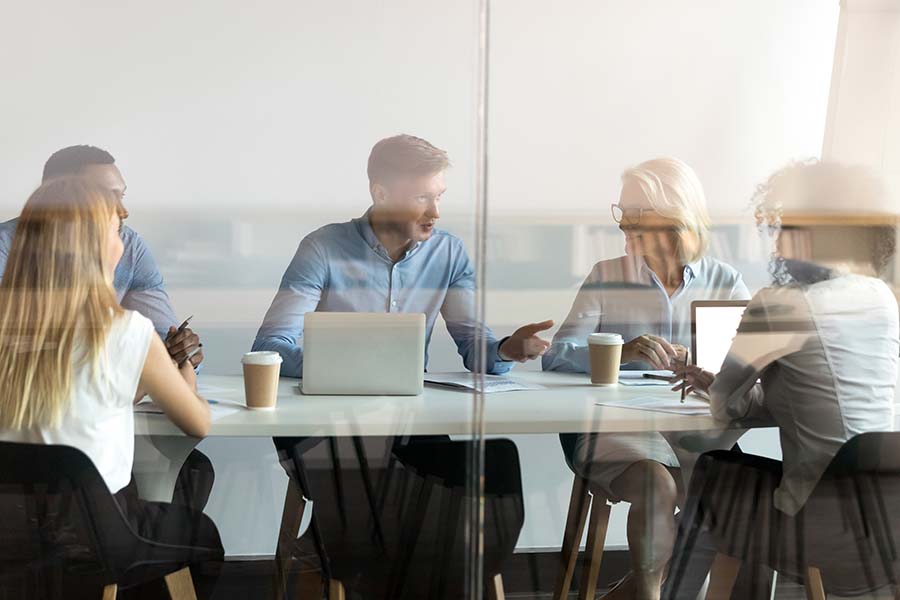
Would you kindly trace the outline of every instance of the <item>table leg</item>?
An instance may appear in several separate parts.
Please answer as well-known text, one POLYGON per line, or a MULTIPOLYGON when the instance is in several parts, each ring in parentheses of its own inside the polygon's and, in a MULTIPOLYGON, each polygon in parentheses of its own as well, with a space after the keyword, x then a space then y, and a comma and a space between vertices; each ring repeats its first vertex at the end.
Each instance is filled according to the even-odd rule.
POLYGON ((133 475, 137 485, 139 496, 144 500, 160 502, 171 502, 177 478, 186 459, 200 440, 187 436, 155 436, 135 435, 133 475))

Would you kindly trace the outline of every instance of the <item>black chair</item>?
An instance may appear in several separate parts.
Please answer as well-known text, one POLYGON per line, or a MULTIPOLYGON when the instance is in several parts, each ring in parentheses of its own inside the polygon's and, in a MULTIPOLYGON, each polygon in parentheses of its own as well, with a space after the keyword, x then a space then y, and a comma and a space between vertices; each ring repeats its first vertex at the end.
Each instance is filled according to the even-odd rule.
MULTIPOLYGON (((337 438, 331 437, 275 437, 273 441, 281 464, 289 477, 275 557, 276 568, 275 591, 276 599, 288 596, 287 586, 289 573, 299 530, 308 502, 313 500, 304 456, 321 443, 326 441, 330 460, 334 496, 343 529, 348 526, 347 499, 344 486, 344 476, 337 438)), ((361 437, 353 436, 352 441, 357 462, 364 486, 365 495, 373 520, 375 541, 383 546, 384 537, 366 452, 361 437)), ((331 579, 330 562, 324 545, 317 515, 314 510, 309 525, 323 578, 327 581, 331 579)), ((309 584, 305 581, 300 581, 299 588, 309 584)))
POLYGON ((76 448, 62 446, 0 443, 0 597, 43 598, 71 598, 75 593, 93 589, 106 600, 115 599, 118 590, 164 577, 171 599, 196 599, 188 565, 223 559, 221 549, 195 547, 156 542, 140 537, 130 526, 118 503, 89 458, 76 448))
MULTIPOLYGON (((466 507, 471 498, 466 486, 470 476, 469 443, 431 438, 364 438, 365 445, 350 437, 341 437, 332 444, 293 446, 306 454, 294 457, 296 475, 302 474, 303 494, 312 499, 315 521, 310 523, 330 599, 343 599, 348 589, 366 598, 427 598, 436 600, 461 596, 465 580, 466 545, 464 531, 466 507), (373 510, 370 493, 373 480, 381 493, 373 510), (336 468, 340 468, 341 487, 334 485, 336 468), (366 460, 339 460, 353 454, 366 460), (339 491, 346 496, 345 506, 338 501, 339 491)), ((489 594, 502 599, 501 565, 513 552, 525 518, 517 448, 510 440, 488 440, 485 444, 485 481, 484 572, 489 594)), ((298 519, 283 529, 288 529, 279 546, 287 551, 294 540, 298 519)), ((298 488, 293 493, 296 502, 298 488)))
POLYGON ((900 516, 888 508, 900 501, 900 432, 879 432, 859 435, 844 444, 832 461, 801 510, 793 517, 775 509, 771 496, 781 480, 781 463, 770 459, 721 451, 704 454, 695 468, 678 537, 671 575, 673 579, 668 597, 677 598, 679 582, 701 529, 709 530, 716 545, 717 555, 712 567, 707 598, 729 598, 742 563, 766 564, 784 577, 804 583, 810 599, 824 599, 826 591, 846 596, 870 593, 887 586, 893 586, 896 595, 900 580, 897 569, 900 558, 900 516))
MULTIPOLYGON (((406 471, 414 477, 417 483, 404 501, 401 515, 402 531, 398 553, 393 562, 387 598, 428 598, 436 600, 459 597, 465 581, 464 503, 472 500, 468 485, 473 475, 471 465, 472 443, 464 441, 412 438, 409 443, 394 448, 393 454, 406 471), (429 539, 428 514, 437 514, 434 536, 429 539), (437 496, 438 513, 430 511, 433 496, 437 496)), ((504 597, 501 569, 505 561, 513 554, 524 520, 520 465, 517 448, 512 441, 504 439, 489 439, 484 442, 484 518, 483 573, 488 598, 499 600, 504 597)))

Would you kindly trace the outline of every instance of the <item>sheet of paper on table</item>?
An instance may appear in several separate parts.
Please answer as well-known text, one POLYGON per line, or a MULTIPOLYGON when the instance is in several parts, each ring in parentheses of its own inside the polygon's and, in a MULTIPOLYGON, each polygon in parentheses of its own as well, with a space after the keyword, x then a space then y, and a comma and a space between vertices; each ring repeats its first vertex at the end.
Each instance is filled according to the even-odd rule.
POLYGON ((202 379, 198 381, 197 388, 197 392, 201 397, 212 396, 216 396, 230 391, 225 388, 220 387, 212 385, 205 383, 202 379))
POLYGON ((675 374, 669 370, 621 370, 619 377, 619 384, 629 386, 672 386, 669 382, 656 379, 645 378, 642 376, 646 373, 660 376, 671 377, 675 374))
MULTIPOLYGON (((434 373, 430 372, 425 374, 425 382, 432 384, 450 387, 462 390, 475 391, 475 378, 471 372, 454 372, 434 373)), ((494 375, 484 375, 484 393, 492 393, 525 390, 540 390, 547 388, 538 384, 526 383, 510 377, 494 375)))
POLYGON ((626 400, 620 400, 597 402, 597 405, 674 414, 693 416, 710 415, 709 403, 701 399, 689 396, 685 400, 683 404, 680 400, 680 395, 675 393, 665 396, 649 396, 626 400))
MULTIPOLYGON (((210 407, 211 420, 215 421, 245 409, 244 405, 235 402, 223 400, 213 400, 207 399, 210 407)), ((149 398, 146 398, 134 406, 134 412, 137 414, 164 414, 163 410, 149 398)))

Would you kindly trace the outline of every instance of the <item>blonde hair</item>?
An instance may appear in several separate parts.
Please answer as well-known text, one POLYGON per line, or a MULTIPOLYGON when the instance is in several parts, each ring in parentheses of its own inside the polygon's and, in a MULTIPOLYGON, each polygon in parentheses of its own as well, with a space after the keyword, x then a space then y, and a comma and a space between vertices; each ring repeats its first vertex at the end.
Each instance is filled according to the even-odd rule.
POLYGON ((663 216, 678 221, 679 244, 682 259, 687 263, 694 262, 704 255, 709 246, 711 220, 708 213, 705 195, 701 182, 692 168, 682 161, 675 158, 657 158, 642 163, 625 171, 622 175, 622 184, 633 183, 638 185, 656 212, 663 216), (685 244, 688 239, 691 243, 685 244))
POLYGON ((48 181, 36 190, 27 201, 19 218, 0 285, 0 395, 0 427, 14 429, 58 426, 67 406, 74 370, 89 364, 96 376, 111 323, 122 312, 111 284, 105 276, 103 260, 110 218, 116 212, 117 202, 112 193, 79 177, 69 176, 48 181))

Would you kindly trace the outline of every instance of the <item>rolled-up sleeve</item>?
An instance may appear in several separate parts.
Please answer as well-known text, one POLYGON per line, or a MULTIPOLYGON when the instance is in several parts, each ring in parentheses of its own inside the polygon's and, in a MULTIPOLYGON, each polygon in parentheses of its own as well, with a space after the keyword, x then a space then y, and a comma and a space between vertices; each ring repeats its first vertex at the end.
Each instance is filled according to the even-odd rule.
POLYGON ((281 281, 278 292, 266 314, 252 347, 254 351, 276 351, 282 356, 281 374, 285 376, 298 377, 302 376, 303 348, 303 332, 304 314, 315 311, 327 286, 328 270, 327 262, 320 249, 313 239, 307 237, 300 244, 281 281))
POLYGON ((718 422, 725 424, 738 422, 771 421, 771 415, 766 406, 764 390, 758 382, 764 371, 781 358, 798 350, 805 344, 814 328, 801 293, 790 289, 778 289, 768 288, 760 291, 748 304, 726 358, 709 391, 711 413, 718 422))
POLYGON ((123 308, 135 311, 151 320, 155 329, 160 336, 165 338, 171 325, 178 326, 178 320, 165 287, 163 279, 156 262, 143 239, 137 233, 133 233, 129 246, 132 257, 132 276, 130 285, 125 291, 120 303, 123 308))
POLYGON ((459 245, 455 250, 455 256, 451 257, 454 263, 453 271, 445 299, 441 307, 441 312, 449 332, 455 343, 466 368, 473 372, 476 368, 477 345, 482 334, 486 341, 486 373, 491 374, 504 374, 512 368, 512 362, 501 360, 499 353, 499 347, 503 341, 497 339, 488 326, 479 327, 475 312, 475 271, 464 248, 459 245))
POLYGON ((602 303, 599 285, 591 273, 585 280, 578 291, 568 315, 553 339, 550 348, 542 358, 542 368, 546 371, 560 371, 586 373, 590 371, 589 352, 587 345, 588 336, 598 330, 602 313, 602 303))

